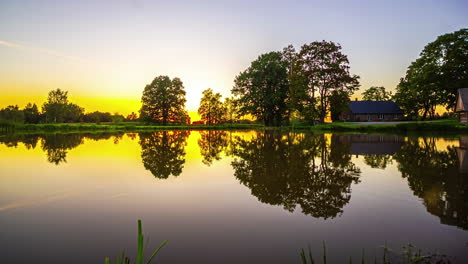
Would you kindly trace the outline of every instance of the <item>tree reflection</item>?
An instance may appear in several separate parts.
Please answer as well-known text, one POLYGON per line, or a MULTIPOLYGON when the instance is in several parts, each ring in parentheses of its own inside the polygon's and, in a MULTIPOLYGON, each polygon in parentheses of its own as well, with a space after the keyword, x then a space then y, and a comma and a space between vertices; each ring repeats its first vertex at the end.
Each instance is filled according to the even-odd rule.
MULTIPOLYGON (((464 165, 457 154, 457 149, 460 153, 460 148, 451 147, 447 147, 446 151, 437 150, 436 145, 436 140, 433 138, 410 138, 400 151, 393 157, 398 163, 398 167, 403 177, 407 179, 410 187, 413 191, 415 195, 423 199, 424 204, 429 212, 439 217, 442 223, 468 229, 468 174, 462 170, 464 165)), ((467 150, 461 149, 462 152, 467 150)))
POLYGON ((67 162, 66 158, 68 150, 75 148, 83 143, 83 135, 79 134, 46 134, 42 136, 42 148, 46 153, 48 162, 58 165, 63 162, 67 162))
POLYGON ((389 164, 392 164, 392 157, 391 155, 387 155, 371 154, 372 155, 368 155, 364 156, 364 160, 366 164, 373 168, 385 169, 389 164))
POLYGON ((0 143, 4 144, 8 147, 16 147, 19 143, 23 143, 27 149, 34 149, 39 141, 41 141, 41 148, 46 153, 48 162, 58 165, 67 162, 67 157, 68 151, 77 147, 83 143, 85 138, 98 141, 99 140, 109 139, 114 136, 114 143, 118 143, 118 139, 121 138, 124 133, 107 133, 91 133, 61 134, 19 135, 18 134, 4 135, 0 137, 0 143))
POLYGON ((329 147, 325 135, 286 134, 276 131, 259 132, 250 141, 236 138, 233 153, 236 158, 232 163, 236 177, 243 184, 250 188, 252 192, 261 202, 274 205, 282 205, 284 209, 292 212, 300 204, 303 213, 316 217, 333 218, 342 213, 342 208, 349 202, 351 195, 350 184, 359 182, 358 176, 361 172, 351 161, 351 157, 348 146, 337 143, 333 135, 329 147))
POLYGON ((25 134, 21 135, 11 134, 6 134, 8 135, 4 135, 0 136, 0 143, 4 144, 8 147, 17 147, 19 143, 23 143, 26 148, 29 149, 35 149, 36 146, 39 140, 39 136, 37 135, 25 134))
POLYGON ((229 138, 229 134, 225 131, 221 131, 209 130, 207 131, 200 131, 201 138, 198 141, 198 145, 200 149, 200 152, 203 158, 202 163, 209 166, 216 160, 221 160, 221 152, 226 150, 228 146, 229 138))
POLYGON ((171 175, 176 176, 181 174, 185 160, 185 150, 186 140, 190 132, 188 131, 158 131, 160 132, 148 133, 140 133, 140 143, 142 150, 141 155, 144 166, 149 171, 157 178, 166 179, 171 175))

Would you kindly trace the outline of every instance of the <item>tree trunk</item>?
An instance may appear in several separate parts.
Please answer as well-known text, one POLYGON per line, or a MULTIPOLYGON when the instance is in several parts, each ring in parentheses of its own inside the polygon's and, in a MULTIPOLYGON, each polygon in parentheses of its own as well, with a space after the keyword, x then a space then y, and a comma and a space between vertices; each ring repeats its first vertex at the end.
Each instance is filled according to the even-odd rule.
POLYGON ((424 112, 422 118, 423 122, 425 120, 428 112, 428 107, 426 107, 428 106, 424 107, 424 112))

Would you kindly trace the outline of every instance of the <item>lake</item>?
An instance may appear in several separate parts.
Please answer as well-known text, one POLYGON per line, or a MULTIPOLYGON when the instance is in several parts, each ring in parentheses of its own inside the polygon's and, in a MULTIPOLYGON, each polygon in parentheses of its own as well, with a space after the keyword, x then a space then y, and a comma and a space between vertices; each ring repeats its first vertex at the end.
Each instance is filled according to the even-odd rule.
POLYGON ((0 136, 0 241, 1 263, 104 263, 104 256, 114 256, 125 248, 132 257, 136 252, 137 220, 142 219, 144 234, 150 237, 150 249, 154 249, 164 240, 170 240, 156 258, 157 263, 300 263, 299 249, 310 246, 317 259, 321 257, 323 240, 326 244, 329 263, 348 263, 349 257, 360 263, 362 248, 369 264, 376 257, 381 261, 384 243, 399 253, 408 242, 425 251, 446 253, 454 263, 466 263, 468 256, 468 137, 422 137, 387 135, 295 133, 276 131, 241 132, 221 131, 162 131, 142 133, 120 133, 10 135, 0 136))

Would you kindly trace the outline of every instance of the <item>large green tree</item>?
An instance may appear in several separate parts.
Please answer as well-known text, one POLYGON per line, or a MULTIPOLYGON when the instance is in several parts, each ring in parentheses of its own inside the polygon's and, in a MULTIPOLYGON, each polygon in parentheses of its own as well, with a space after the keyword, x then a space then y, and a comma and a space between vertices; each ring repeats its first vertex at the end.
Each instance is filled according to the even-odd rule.
POLYGON ((45 117, 46 123, 54 123, 73 122, 77 122, 81 121, 84 109, 75 104, 69 102, 68 97, 68 91, 64 91, 60 89, 56 89, 49 92, 47 102, 42 106, 45 117))
POLYGON ((363 96, 363 100, 368 101, 387 101, 391 99, 392 95, 392 93, 391 92, 387 92, 383 86, 378 87, 376 86, 372 86, 364 91, 362 94, 363 96))
POLYGON ((458 31, 440 36, 434 41, 426 45, 417 60, 411 63, 405 75, 400 81, 395 95, 395 99, 400 106, 410 115, 420 115, 424 119, 429 115, 434 115, 436 106, 441 105, 445 106, 449 109, 455 106, 457 93, 457 89, 468 87, 468 29, 462 29, 458 31))
POLYGON ((142 97, 142 106, 140 110, 140 115, 141 119, 150 122, 155 122, 164 125, 175 122, 182 122, 186 114, 185 109, 184 111, 186 100, 185 95, 186 95, 182 81, 178 77, 171 79, 167 76, 158 76, 149 84, 145 88, 142 97))
POLYGON ((265 126, 280 126, 283 120, 287 119, 287 115, 288 81, 287 64, 282 57, 282 53, 278 52, 271 52, 259 56, 246 70, 242 72, 235 78, 232 93, 235 97, 239 107, 240 114, 245 115, 249 114, 264 122, 265 126))
POLYGON ((201 120, 208 124, 208 125, 220 123, 225 115, 226 110, 221 100, 222 97, 220 93, 214 93, 210 87, 202 92, 203 96, 200 101, 200 105, 198 109, 198 113, 201 117, 201 120))
POLYGON ((59 88, 48 93, 48 98, 46 103, 42 106, 45 117, 46 123, 61 123, 64 121, 66 109, 69 102, 68 99, 68 91, 63 91, 59 88))
POLYGON ((334 91, 343 91, 351 95, 359 86, 359 76, 350 74, 350 68, 347 56, 341 52, 341 46, 330 41, 322 41, 318 42, 313 42, 302 46, 296 61, 296 68, 299 81, 296 87, 297 104, 301 105, 301 111, 305 117, 310 118, 318 117, 323 123, 330 109, 330 97, 334 91))

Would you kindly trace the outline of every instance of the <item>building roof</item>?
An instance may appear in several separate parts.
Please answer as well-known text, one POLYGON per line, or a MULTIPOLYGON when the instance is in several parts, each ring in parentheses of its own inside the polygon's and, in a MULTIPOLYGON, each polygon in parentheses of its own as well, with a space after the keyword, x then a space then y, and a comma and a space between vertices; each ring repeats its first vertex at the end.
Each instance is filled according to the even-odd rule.
POLYGON ((462 88, 458 89, 458 94, 456 108, 456 112, 464 111, 468 111, 468 88, 462 88))
POLYGON ((348 103, 351 111, 354 114, 403 114, 403 112, 400 108, 395 102, 391 101, 352 101, 348 103))

